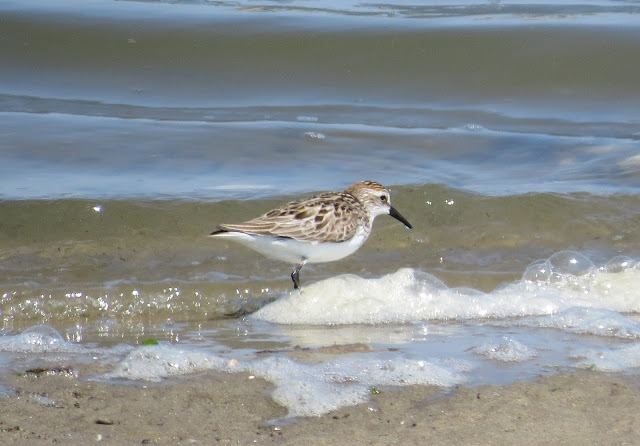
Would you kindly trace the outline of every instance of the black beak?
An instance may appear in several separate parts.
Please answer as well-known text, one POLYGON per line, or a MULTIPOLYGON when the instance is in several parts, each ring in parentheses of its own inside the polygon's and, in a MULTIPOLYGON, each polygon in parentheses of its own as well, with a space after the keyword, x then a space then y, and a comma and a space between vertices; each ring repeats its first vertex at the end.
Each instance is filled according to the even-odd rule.
POLYGON ((389 215, 394 218, 403 223, 407 229, 412 229, 412 225, 394 208, 390 207, 389 211, 389 215))

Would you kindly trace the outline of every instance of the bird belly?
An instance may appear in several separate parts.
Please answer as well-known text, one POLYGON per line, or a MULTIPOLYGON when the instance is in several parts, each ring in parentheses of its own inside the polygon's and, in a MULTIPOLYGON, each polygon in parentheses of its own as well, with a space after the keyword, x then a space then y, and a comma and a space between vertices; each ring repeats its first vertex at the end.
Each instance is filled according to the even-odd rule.
POLYGON ((293 239, 280 237, 260 236, 256 236, 238 232, 226 232, 228 233, 217 234, 216 237, 228 238, 258 252, 267 257, 291 263, 298 263, 306 259, 308 263, 320 263, 334 261, 341 259, 353 253, 363 244, 366 239, 368 234, 357 234, 349 240, 341 242, 314 242, 300 241, 293 239))

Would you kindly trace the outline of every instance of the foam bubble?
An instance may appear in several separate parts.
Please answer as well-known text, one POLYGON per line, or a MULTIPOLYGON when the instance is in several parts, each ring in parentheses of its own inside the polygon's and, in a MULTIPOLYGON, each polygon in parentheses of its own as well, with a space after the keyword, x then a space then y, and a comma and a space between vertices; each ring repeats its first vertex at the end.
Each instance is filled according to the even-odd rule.
POLYGON ((65 341, 58 331, 47 325, 36 325, 25 330, 17 336, 6 336, 0 337, 0 350, 10 352, 27 352, 31 353, 54 352, 67 352, 77 350, 79 347, 69 342, 65 341))
POLYGON ((549 282, 562 283, 575 281, 577 277, 588 275, 595 271, 595 266, 586 256, 574 251, 562 251, 553 255, 548 259, 542 259, 534 262, 528 266, 522 276, 522 280, 537 282, 549 282))
POLYGON ((552 271, 552 267, 547 260, 539 260, 534 262, 528 266, 523 274, 522 279, 526 281, 538 282, 539 281, 549 281, 551 277, 552 271))
POLYGON ((115 370, 104 375, 108 379, 126 379, 135 380, 158 381, 168 377, 187 374, 209 370, 226 370, 229 360, 200 351, 180 347, 172 345, 155 345, 151 346, 142 346, 134 350, 116 366, 115 370))
POLYGON ((533 358, 537 356, 536 352, 530 349, 523 344, 504 335, 500 341, 490 341, 473 348, 474 353, 488 358, 492 360, 497 360, 505 362, 522 362, 533 358))
POLYGON ((581 276, 589 273, 594 270, 594 265, 586 256, 574 251, 561 251, 551 256, 548 261, 552 268, 559 274, 568 274, 576 276, 581 276))
POLYGON ((625 270, 636 266, 636 262, 631 258, 627 256, 617 256, 608 261, 604 268, 605 271, 611 273, 617 273, 624 272, 625 270))

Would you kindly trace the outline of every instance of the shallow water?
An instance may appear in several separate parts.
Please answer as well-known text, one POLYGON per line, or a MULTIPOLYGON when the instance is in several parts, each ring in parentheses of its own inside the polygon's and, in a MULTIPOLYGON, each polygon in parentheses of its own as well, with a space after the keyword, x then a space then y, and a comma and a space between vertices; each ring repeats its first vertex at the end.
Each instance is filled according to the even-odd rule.
POLYGON ((373 386, 505 383, 578 367, 638 373, 640 222, 640 118, 638 5, 626 1, 538 2, 439 2, 366 4, 343 2, 156 2, 102 0, 54 4, 32 1, 0 2, 0 155, 0 317, 0 363, 15 372, 37 364, 71 364, 96 360, 114 371, 89 378, 119 381, 169 379, 213 368, 263 376, 276 384, 275 399, 289 408, 291 415, 316 415, 342 405, 365 401, 373 386), (415 228, 411 231, 386 216, 377 219, 373 235, 355 255, 338 262, 304 267, 302 293, 291 292, 291 266, 265 259, 241 247, 205 237, 219 223, 245 220, 301 194, 341 188, 361 179, 373 179, 392 187, 393 203, 415 228), (148 338, 160 341, 158 346, 141 346, 148 338))

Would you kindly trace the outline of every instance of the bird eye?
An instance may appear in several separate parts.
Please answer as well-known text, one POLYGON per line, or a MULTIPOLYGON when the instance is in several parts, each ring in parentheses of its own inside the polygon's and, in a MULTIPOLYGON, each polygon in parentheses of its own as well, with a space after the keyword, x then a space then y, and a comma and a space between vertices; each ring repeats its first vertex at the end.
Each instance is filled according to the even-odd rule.
POLYGON ((385 195, 381 195, 383 196, 380 196, 381 201, 386 202, 387 200, 387 196, 385 195))

